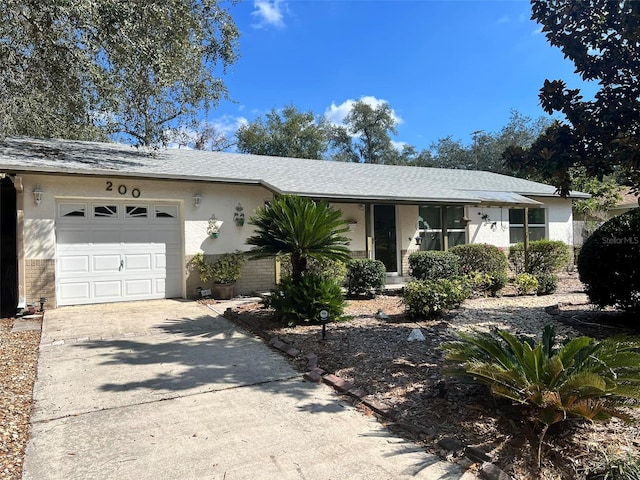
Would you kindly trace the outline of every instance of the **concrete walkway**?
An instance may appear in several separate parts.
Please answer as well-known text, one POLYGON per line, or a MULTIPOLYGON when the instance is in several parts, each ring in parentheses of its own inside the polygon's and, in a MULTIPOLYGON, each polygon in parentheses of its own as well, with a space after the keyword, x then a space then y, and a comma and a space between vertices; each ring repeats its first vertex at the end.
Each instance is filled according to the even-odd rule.
POLYGON ((398 479, 409 478, 455 480, 476 478, 460 471, 459 467, 427 454, 416 445, 391 435, 373 418, 367 417, 342 401, 325 385, 306 382, 279 354, 202 305, 188 301, 162 300, 157 301, 61 308, 45 312, 37 381, 34 390, 35 405, 23 474, 23 480, 160 479, 309 479, 398 479))

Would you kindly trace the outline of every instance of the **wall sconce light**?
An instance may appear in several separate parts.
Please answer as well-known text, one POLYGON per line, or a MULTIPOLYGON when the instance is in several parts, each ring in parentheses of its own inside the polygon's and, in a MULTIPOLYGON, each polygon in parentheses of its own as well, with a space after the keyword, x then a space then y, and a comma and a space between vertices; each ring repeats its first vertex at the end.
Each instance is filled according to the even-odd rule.
POLYGON ((472 221, 467 217, 466 216, 462 218, 462 222, 465 227, 469 225, 468 224, 472 221))
POLYGON ((236 225, 240 227, 244 225, 245 219, 245 215, 243 212, 243 208, 242 206, 239 202, 235 208, 235 212, 233 218, 234 221, 236 225))
POLYGON ((358 223, 356 219, 348 219, 348 225, 349 231, 354 231, 355 228, 358 223))
POLYGON ((193 206, 197 208, 198 207, 199 207, 201 203, 202 197, 199 193, 197 193, 192 196, 193 201, 193 206))
POLYGON ((37 206, 39 206, 43 198, 43 190, 39 187, 41 186, 36 186, 36 187, 33 192, 34 198, 34 200, 37 206))
POLYGON ((416 239, 414 239, 417 246, 421 246, 422 241, 422 237, 419 235, 414 238, 416 239))

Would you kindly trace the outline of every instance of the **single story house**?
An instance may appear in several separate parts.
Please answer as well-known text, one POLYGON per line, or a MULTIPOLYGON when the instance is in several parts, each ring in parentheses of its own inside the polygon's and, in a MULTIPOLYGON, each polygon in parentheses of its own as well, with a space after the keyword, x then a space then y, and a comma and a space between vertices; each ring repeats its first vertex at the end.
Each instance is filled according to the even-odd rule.
MULTIPOLYGON (((292 194, 328 201, 341 211, 350 224, 351 249, 354 257, 379 259, 385 264, 390 282, 408 275, 407 255, 416 250, 443 249, 462 243, 487 243, 506 248, 523 239, 525 211, 528 218, 531 239, 548 238, 573 244, 571 200, 560 198, 552 186, 494 173, 477 171, 363 164, 176 149, 152 150, 118 144, 18 137, 9 137, 0 145, 1 207, 3 303, 12 302, 22 305, 46 300, 46 307, 160 298, 193 297, 200 282, 196 273, 184 268, 196 252, 212 255, 250 248, 244 243, 252 230, 248 220, 255 210, 278 194, 292 194), (210 222, 223 222, 216 239, 207 233, 210 222)), ((248 261, 236 289, 240 293, 263 291, 275 285, 277 268, 274 259, 248 261)))

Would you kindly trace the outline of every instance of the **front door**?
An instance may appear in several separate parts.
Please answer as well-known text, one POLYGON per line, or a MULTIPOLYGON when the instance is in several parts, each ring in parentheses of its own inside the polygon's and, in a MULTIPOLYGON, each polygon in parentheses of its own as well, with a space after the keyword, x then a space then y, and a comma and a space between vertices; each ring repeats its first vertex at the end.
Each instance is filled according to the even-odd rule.
POLYGON ((398 271, 397 250, 396 217, 396 210, 395 205, 374 205, 374 236, 375 244, 374 251, 375 259, 381 261, 385 266, 387 273, 395 273, 398 271))

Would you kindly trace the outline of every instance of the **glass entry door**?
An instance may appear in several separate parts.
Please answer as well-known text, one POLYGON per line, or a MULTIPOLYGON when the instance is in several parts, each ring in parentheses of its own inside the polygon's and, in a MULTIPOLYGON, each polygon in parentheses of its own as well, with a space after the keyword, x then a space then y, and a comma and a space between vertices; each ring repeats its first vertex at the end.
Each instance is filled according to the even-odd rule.
POLYGON ((374 236, 375 244, 374 251, 375 259, 381 261, 385 266, 388 273, 395 273, 398 271, 397 250, 396 213, 395 205, 374 205, 374 236))

